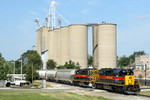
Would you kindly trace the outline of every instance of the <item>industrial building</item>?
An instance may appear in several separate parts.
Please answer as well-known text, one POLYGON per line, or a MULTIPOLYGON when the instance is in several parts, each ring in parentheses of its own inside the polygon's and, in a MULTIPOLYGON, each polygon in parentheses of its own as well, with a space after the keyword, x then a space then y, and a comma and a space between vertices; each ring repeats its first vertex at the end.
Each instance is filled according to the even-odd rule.
MULTIPOLYGON (((65 27, 61 27, 56 29, 52 29, 49 27, 41 27, 41 28, 37 30, 37 51, 41 56, 41 52, 47 50, 48 50, 48 59, 52 59, 57 62, 57 65, 63 65, 70 60, 76 62, 77 62, 80 64, 81 68, 87 68, 88 66, 88 24, 73 24, 65 27)), ((103 23, 101 24, 95 24, 92 29, 93 31, 93 65, 94 67, 99 69, 102 68, 115 68, 116 66, 117 57, 116 59, 117 52, 116 35, 116 24, 103 23)))

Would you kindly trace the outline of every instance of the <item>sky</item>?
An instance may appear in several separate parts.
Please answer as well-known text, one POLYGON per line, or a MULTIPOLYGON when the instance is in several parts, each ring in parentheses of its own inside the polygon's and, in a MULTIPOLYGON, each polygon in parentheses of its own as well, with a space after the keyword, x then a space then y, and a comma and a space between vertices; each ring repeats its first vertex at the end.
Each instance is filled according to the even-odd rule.
MULTIPOLYGON (((112 23, 117 24, 117 55, 120 56, 126 55, 127 56, 131 55, 134 51, 138 51, 143 50, 148 54, 150 54, 150 0, 55 0, 57 3, 56 10, 60 13, 72 24, 79 24, 96 23, 100 23, 105 20, 108 23, 112 23)), ((0 52, 6 60, 16 60, 20 58, 21 54, 27 51, 32 49, 32 46, 36 44, 36 29, 34 21, 35 18, 38 18, 41 26, 44 25, 45 18, 48 13, 50 5, 53 0, 1 0, 0 7, 0 52)), ((89 40, 88 49, 89 54, 92 54, 92 40, 91 29, 89 29, 89 33, 88 40, 89 40)), ((69 25, 62 20, 62 25, 64 26, 69 25)))

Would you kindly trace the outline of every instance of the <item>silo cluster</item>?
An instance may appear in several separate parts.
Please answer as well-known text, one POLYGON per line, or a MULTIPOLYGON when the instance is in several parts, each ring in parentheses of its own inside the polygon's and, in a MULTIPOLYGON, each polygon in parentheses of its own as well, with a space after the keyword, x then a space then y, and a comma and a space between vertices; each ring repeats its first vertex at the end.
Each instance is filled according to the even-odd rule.
POLYGON ((65 27, 63 27, 56 29, 52 30, 48 30, 51 29, 47 27, 43 27, 38 30, 37 31, 37 51, 40 55, 42 51, 47 50, 48 50, 48 53, 49 59, 52 59, 57 62, 57 65, 63 65, 70 60, 77 63, 77 62, 80 64, 81 68, 87 68, 87 58, 88 52, 87 45, 88 47, 87 40, 87 25, 75 24, 65 27))
POLYGON ((96 26, 93 26, 93 61, 94 59, 93 65, 97 67, 99 68, 97 69, 104 68, 116 68, 117 62, 117 52, 116 31, 116 24, 100 24, 96 26))
MULTIPOLYGON (((51 30, 51 28, 49 27, 42 27, 38 30, 37 31, 37 51, 41 56, 41 52, 45 50, 48 50, 48 58, 51 59, 52 59, 57 62, 57 65, 64 65, 66 61, 67 62, 70 61, 77 62, 80 64, 81 68, 87 68, 88 66, 88 55, 88 25, 82 24, 73 24, 71 25, 51 30)), ((107 68, 116 68, 117 60, 117 53, 116 34, 116 24, 103 23, 101 24, 97 24, 93 25, 92 30, 93 28, 93 67, 98 68, 96 69, 107 68)))

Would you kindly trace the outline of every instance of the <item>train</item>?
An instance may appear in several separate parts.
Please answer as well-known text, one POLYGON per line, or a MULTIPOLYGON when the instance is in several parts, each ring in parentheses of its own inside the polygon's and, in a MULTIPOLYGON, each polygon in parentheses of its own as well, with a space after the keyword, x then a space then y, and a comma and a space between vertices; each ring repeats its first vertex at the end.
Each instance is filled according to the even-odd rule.
POLYGON ((48 81, 54 81, 54 82, 70 84, 77 86, 86 86, 99 89, 104 89, 114 91, 119 93, 132 94, 138 94, 140 91, 140 86, 139 82, 134 79, 134 72, 130 69, 112 68, 105 68, 99 69, 101 70, 86 68, 88 69, 66 69, 48 70, 42 70, 36 71, 39 73, 40 79, 45 79, 48 81))

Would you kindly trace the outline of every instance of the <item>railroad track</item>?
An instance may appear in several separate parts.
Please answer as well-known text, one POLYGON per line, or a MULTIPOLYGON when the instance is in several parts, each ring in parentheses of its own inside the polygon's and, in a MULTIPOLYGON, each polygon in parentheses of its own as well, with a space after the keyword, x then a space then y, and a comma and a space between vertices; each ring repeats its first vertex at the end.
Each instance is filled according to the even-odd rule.
POLYGON ((150 98, 150 96, 147 95, 137 94, 137 96, 148 97, 150 98))

